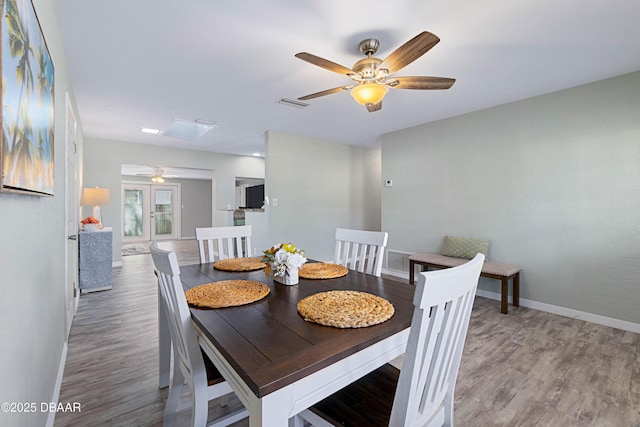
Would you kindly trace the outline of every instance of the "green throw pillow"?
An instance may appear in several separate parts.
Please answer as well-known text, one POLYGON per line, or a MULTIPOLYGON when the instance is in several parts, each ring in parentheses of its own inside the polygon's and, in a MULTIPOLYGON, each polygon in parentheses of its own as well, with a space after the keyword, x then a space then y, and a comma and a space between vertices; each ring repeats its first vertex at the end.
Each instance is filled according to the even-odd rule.
POLYGON ((474 258, 477 253, 483 253, 487 258, 490 240, 470 238, 464 238, 448 236, 445 236, 444 240, 444 244, 441 255, 459 258, 470 259, 474 258))

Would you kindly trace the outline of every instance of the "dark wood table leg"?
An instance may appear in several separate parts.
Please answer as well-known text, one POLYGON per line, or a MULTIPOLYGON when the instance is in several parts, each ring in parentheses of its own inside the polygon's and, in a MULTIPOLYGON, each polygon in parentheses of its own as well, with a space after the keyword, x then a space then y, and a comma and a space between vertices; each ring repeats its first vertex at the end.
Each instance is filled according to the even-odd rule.
POLYGON ((415 260, 410 260, 409 282, 409 284, 413 285, 414 284, 415 274, 415 260))
POLYGON ((513 306, 517 307, 521 306, 519 304, 519 272, 514 275, 513 280, 513 306))
POLYGON ((501 280, 502 285, 501 288, 501 313, 506 314, 508 314, 508 277, 503 277, 501 280))

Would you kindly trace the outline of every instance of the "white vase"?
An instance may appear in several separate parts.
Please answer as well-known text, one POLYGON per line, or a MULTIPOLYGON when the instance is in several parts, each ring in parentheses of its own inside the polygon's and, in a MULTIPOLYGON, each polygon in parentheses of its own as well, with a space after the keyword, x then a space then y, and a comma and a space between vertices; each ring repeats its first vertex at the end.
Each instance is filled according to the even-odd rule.
POLYGON ((278 276, 274 275, 273 279, 277 282, 286 285, 296 285, 300 282, 299 281, 298 269, 291 270, 287 269, 284 276, 278 276))

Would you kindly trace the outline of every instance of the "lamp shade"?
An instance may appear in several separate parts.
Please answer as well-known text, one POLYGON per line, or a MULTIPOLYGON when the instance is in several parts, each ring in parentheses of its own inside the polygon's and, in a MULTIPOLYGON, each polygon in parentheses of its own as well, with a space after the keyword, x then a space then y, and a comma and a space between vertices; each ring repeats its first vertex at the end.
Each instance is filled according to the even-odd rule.
POLYGON ((100 205, 110 204, 110 199, 109 190, 105 188, 100 188, 97 187, 93 188, 84 188, 83 192, 82 203, 83 206, 93 206, 93 216, 97 219, 99 223, 102 223, 100 205))
POLYGON ((110 198, 109 189, 96 187, 94 188, 84 188, 83 193, 82 201, 82 205, 87 206, 98 206, 105 205, 110 203, 110 198))
POLYGON ((354 87, 350 90, 350 94, 354 99, 357 102, 362 105, 373 104, 377 104, 382 101, 384 97, 389 90, 387 86, 375 83, 363 83, 354 87))

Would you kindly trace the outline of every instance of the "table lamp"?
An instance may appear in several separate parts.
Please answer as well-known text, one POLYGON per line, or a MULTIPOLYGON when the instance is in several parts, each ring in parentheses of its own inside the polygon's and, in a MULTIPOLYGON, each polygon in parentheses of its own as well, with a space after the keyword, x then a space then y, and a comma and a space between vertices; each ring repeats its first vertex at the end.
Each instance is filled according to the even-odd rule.
POLYGON ((109 204, 110 200, 109 189, 96 187, 94 188, 84 188, 83 192, 82 203, 83 206, 93 206, 93 215, 101 224, 101 213, 100 209, 101 205, 109 204))

